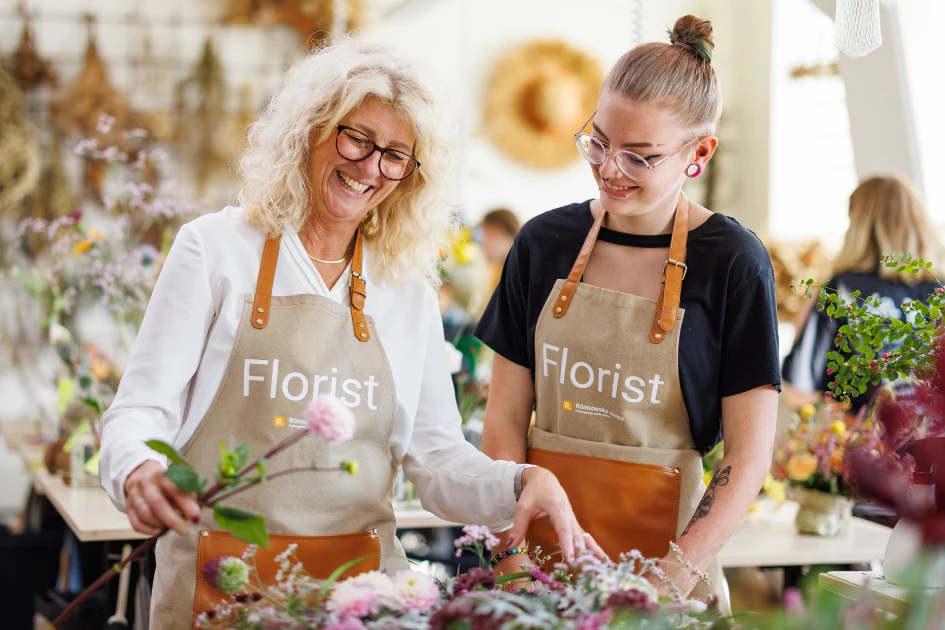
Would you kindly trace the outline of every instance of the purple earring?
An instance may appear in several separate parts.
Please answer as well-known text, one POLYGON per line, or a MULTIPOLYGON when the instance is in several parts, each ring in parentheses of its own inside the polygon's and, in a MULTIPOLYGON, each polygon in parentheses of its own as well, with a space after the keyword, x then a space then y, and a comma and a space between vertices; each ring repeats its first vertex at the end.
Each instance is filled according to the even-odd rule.
POLYGON ((699 164, 695 163, 691 163, 687 168, 685 172, 688 178, 696 178, 701 174, 702 168, 699 164), (696 168, 695 172, 691 172, 693 167, 696 168))

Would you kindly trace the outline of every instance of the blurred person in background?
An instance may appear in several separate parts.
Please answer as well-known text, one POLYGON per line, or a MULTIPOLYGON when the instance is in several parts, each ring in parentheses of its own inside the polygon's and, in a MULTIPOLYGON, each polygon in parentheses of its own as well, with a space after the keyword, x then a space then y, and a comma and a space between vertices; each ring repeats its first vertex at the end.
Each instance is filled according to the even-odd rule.
MULTIPOLYGON (((923 299, 939 287, 928 274, 898 273, 895 268, 884 267, 879 260, 885 252, 910 253, 933 263, 933 272, 940 269, 945 260, 941 239, 922 202, 910 183, 896 174, 867 178, 854 190, 849 201, 849 224, 842 247, 836 258, 828 287, 843 292, 849 301, 852 291, 860 290, 862 297, 876 296, 881 299, 880 310, 889 317, 902 318, 901 304, 907 301, 923 299)), ((827 353, 835 349, 834 340, 841 326, 847 323, 847 319, 835 319, 816 309, 816 299, 810 299, 798 315, 796 339, 783 365, 784 392, 790 405, 796 409, 822 399, 834 377, 827 373, 827 353)), ((852 412, 856 412, 871 400, 879 385, 852 399, 852 412)), ((881 352, 890 352, 902 343, 886 345, 881 352)))
POLYGON ((479 237, 489 265, 490 276, 487 296, 492 294, 500 279, 502 268, 516 236, 521 227, 521 223, 515 214, 508 209, 500 208, 488 212, 483 218, 479 226, 479 237))

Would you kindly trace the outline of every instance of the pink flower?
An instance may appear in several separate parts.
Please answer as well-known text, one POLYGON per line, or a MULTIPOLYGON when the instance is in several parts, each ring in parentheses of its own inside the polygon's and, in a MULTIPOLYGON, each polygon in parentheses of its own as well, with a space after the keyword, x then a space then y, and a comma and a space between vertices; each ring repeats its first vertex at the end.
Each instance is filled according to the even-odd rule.
POLYGON ((332 444, 338 444, 351 440, 354 434, 355 422, 353 413, 336 397, 331 395, 321 395, 309 405, 305 412, 305 418, 309 429, 317 436, 332 444))
POLYGON ((400 599, 402 603, 402 610, 426 611, 440 602, 440 587, 430 576, 410 570, 404 570, 396 574, 393 579, 400 599))
POLYGON ((461 575, 456 578, 453 583, 453 597, 465 595, 479 587, 481 587, 487 590, 492 590, 495 586, 495 576, 492 570, 476 567, 472 567, 468 572, 461 575))
POLYGON ((342 619, 351 617, 358 618, 366 617, 378 613, 380 609, 380 605, 377 595, 369 588, 362 584, 354 583, 350 579, 336 584, 326 605, 326 609, 339 615, 342 619))
POLYGON ((796 616, 802 615, 805 610, 805 605, 803 596, 799 589, 795 587, 785 589, 783 596, 783 608, 789 615, 796 616))
MULTIPOLYGON (((488 527, 479 525, 468 525, 463 527, 463 531, 465 535, 454 540, 454 546, 458 549, 473 546, 476 542, 481 542, 486 550, 490 550, 500 543, 499 539, 494 536, 488 527)), ((459 552, 456 557, 459 557, 459 552)))
POLYGON ((577 630, 599 630, 607 626, 610 622, 612 618, 612 611, 608 610, 605 610, 597 614, 581 618, 578 623, 577 630))

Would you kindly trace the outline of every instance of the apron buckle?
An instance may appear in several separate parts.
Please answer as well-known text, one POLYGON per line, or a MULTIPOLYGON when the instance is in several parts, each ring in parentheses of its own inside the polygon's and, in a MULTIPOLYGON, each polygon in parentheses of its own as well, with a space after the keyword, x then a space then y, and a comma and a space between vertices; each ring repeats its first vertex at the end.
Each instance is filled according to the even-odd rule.
POLYGON ((353 282, 355 278, 359 279, 363 283, 366 285, 367 283, 366 277, 358 272, 352 271, 349 276, 349 287, 353 286, 353 282))
POLYGON ((670 258, 664 264, 662 275, 665 280, 667 268, 671 265, 683 269, 683 280, 685 279, 688 270, 688 266, 683 262, 678 261, 670 258))

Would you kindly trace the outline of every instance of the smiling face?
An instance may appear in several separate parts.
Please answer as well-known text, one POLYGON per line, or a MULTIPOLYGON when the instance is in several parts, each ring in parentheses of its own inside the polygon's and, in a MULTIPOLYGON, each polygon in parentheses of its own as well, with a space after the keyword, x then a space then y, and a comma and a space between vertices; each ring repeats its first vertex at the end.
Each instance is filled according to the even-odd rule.
MULTIPOLYGON (((336 147, 339 132, 336 127, 324 142, 316 145, 313 138, 310 142, 310 157, 309 176, 313 199, 312 214, 326 223, 360 223, 371 209, 376 207, 393 192, 400 182, 387 179, 381 174, 379 166, 381 155, 377 150, 362 161, 349 161, 341 156, 336 147)), ((413 155, 416 139, 411 123, 403 115, 379 101, 370 99, 341 119, 340 124, 359 131, 374 141, 378 147, 395 149, 413 155)))
MULTIPOLYGON (((675 152, 687 142, 693 139, 694 132, 681 126, 675 113, 667 108, 652 104, 633 101, 625 96, 606 90, 601 94, 598 110, 593 123, 593 135, 615 151, 622 149, 632 151, 652 164, 675 152)), ((601 165, 590 165, 601 192, 600 203, 606 211, 616 216, 638 217, 657 209, 674 208, 688 165, 694 163, 704 167, 710 156, 716 139, 710 137, 691 144, 651 169, 644 181, 634 181, 621 172, 612 152, 601 165)))

